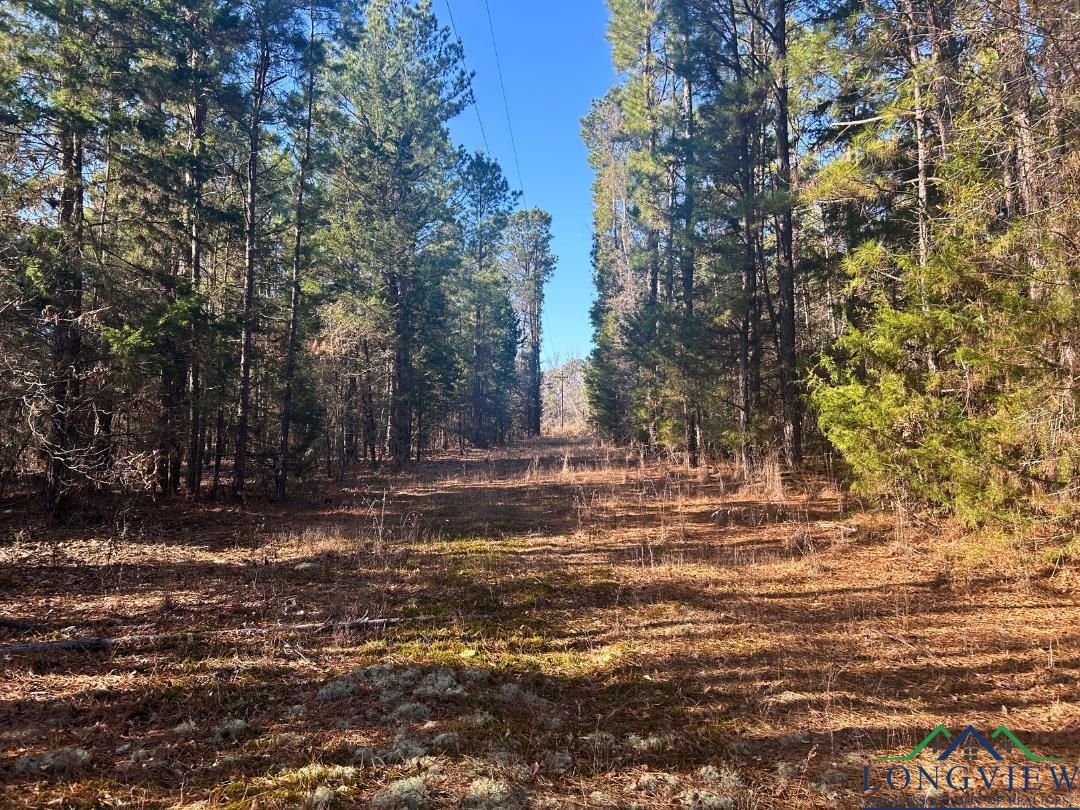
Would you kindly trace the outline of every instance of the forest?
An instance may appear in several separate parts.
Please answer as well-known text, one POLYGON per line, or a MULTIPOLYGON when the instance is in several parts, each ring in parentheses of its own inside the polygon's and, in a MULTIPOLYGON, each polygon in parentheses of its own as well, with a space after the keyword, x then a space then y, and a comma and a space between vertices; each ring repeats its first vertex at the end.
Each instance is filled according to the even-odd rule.
POLYGON ((622 81, 594 105, 583 126, 596 176, 594 262, 599 297, 592 314, 597 339, 589 370, 589 398, 595 422, 611 438, 676 449, 696 465, 703 450, 721 451, 750 468, 773 455, 793 470, 803 461, 834 457, 865 491, 979 522, 1002 521, 1017 529, 1037 523, 1075 531, 1080 459, 1076 235, 1080 217, 1078 130, 1080 27, 1072 4, 941 0, 851 3, 705 0, 612 0, 609 37, 622 81))
POLYGON ((1080 312, 1080 6, 1069 0, 0 0, 0 807, 177 810, 663 810, 778 810, 1080 806, 1080 312))
MULTIPOLYGON (((358 462, 400 467, 430 452, 483 448, 541 434, 543 287, 555 268, 549 214, 523 209, 494 158, 453 146, 446 125, 474 100, 461 43, 424 2, 207 3, 11 2, 4 9, 2 221, 0 495, 35 480, 50 512, 71 492, 286 494, 291 479, 337 478, 358 462)), ((594 347, 586 373, 591 424, 608 439, 682 454, 693 468, 704 455, 735 460, 747 471, 777 458, 789 469, 824 462, 862 490, 979 522, 1074 527, 1078 484, 1077 367, 1077 14, 1065 1, 1030 7, 953 0, 875 5, 767 2, 741 8, 716 0, 612 0, 608 36, 620 81, 582 120, 594 182, 594 347)))
POLYGON ((548 214, 521 208, 497 161, 482 153, 469 154, 452 143, 446 126, 472 99, 460 42, 438 23, 428 4, 375 0, 366 6, 331 2, 67 2, 4 3, 0 83, 2 125, 0 331, 3 348, 0 495, 31 473, 39 478, 46 508, 55 511, 69 493, 258 493, 282 498, 295 480, 342 477, 351 463, 405 465, 430 451, 503 442, 540 433, 540 330, 544 283, 554 267, 548 214))

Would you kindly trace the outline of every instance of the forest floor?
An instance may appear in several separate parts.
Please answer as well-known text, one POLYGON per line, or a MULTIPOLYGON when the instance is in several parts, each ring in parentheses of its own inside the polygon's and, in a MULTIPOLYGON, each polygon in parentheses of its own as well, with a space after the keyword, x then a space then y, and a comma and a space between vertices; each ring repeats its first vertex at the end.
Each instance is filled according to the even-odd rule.
POLYGON ((1009 802, 1046 806, 1080 802, 1047 786, 1024 795, 918 790, 864 794, 864 768, 875 757, 904 754, 940 722, 956 733, 970 723, 987 733, 1004 723, 1035 753, 1080 762, 1080 574, 1049 548, 927 526, 899 526, 893 514, 859 508, 822 477, 740 483, 724 467, 692 470, 584 442, 543 442, 510 451, 426 462, 420 472, 395 477, 366 471, 353 481, 288 503, 173 502, 91 516, 59 530, 18 506, 0 516, 0 645, 86 637, 156 636, 106 651, 0 652, 0 807, 568 807, 813 808, 1009 802), (357 625, 362 617, 408 619, 393 625, 357 625))

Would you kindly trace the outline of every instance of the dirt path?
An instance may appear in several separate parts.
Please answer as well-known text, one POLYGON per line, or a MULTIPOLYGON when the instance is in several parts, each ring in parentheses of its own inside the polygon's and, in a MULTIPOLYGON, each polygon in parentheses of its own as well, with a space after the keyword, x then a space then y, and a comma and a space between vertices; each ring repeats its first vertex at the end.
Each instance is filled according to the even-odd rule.
MULTIPOLYGON (((903 754, 938 724, 992 730, 1004 723, 1034 752, 1080 761, 1080 617, 1073 571, 1046 563, 1043 551, 894 526, 888 517, 844 509, 835 489, 815 481, 740 485, 722 470, 690 471, 586 444, 547 443, 512 452, 428 462, 420 474, 392 479, 374 474, 289 506, 178 504, 107 515, 59 533, 27 514, 7 513, 0 549, 0 616, 41 626, 36 630, 0 625, 0 644, 91 636, 195 633, 138 649, 0 658, 0 806, 467 807, 842 807, 927 802, 927 790, 865 797, 862 768, 872 757, 903 754), (326 623, 324 631, 199 636, 199 631, 326 623), (340 627, 364 617, 426 617, 390 627, 340 627)), ((1026 806, 1065 801, 1058 791, 1024 795, 1026 806)))

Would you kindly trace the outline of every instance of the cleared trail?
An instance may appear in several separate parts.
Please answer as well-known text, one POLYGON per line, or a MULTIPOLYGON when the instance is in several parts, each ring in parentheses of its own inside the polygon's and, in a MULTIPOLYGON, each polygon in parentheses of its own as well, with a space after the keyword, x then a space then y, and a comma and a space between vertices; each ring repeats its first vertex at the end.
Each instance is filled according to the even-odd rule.
POLYGON ((165 637, 166 643, 6 656, 1 694, 3 806, 44 806, 50 802, 134 806, 296 807, 327 800, 335 807, 862 807, 862 765, 871 757, 902 753, 938 723, 995 727, 1006 710, 1031 748, 1077 759, 1080 744, 1059 731, 1080 724, 1074 686, 1080 679, 1080 612, 1070 580, 1054 567, 1024 571, 958 537, 896 527, 891 517, 853 510, 824 480, 782 481, 774 474, 746 484, 722 467, 694 471, 589 443, 547 442, 496 454, 433 460, 406 477, 369 473, 287 505, 175 504, 131 515, 122 538, 108 523, 69 530, 61 539, 14 517, 2 548, 1 643, 36 644, 79 638, 165 637))

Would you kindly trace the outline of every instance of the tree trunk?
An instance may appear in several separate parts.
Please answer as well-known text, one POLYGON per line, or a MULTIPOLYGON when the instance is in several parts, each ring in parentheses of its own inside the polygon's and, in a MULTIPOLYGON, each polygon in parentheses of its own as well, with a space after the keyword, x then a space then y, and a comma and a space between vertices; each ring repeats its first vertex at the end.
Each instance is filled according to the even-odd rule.
POLYGON ((105 392, 103 396, 94 406, 94 420, 93 439, 90 466, 98 487, 102 487, 102 480, 112 468, 114 455, 113 438, 113 423, 115 407, 111 393, 105 392))
POLYGON ((372 367, 369 343, 365 338, 362 342, 361 348, 365 365, 362 376, 361 402, 362 406, 362 433, 365 456, 373 468, 377 465, 377 434, 372 377, 371 372, 372 367))
MULTIPOLYGON (((192 293, 198 294, 201 281, 202 246, 201 235, 203 141, 207 111, 206 95, 201 87, 195 90, 188 108, 189 128, 188 148, 190 164, 183 175, 187 199, 185 210, 185 230, 188 240, 187 252, 185 257, 192 293)), ((203 460, 204 425, 198 327, 193 323, 190 339, 187 390, 189 408, 187 454, 186 486, 189 492, 197 495, 201 488, 203 460)), ((193 49, 189 55, 189 67, 195 72, 198 68, 199 52, 193 49)))
POLYGON ((407 465, 411 457, 412 385, 411 350, 411 324, 407 305, 408 291, 406 280, 396 273, 392 273, 388 281, 395 328, 395 348, 391 378, 390 407, 388 430, 389 450, 391 464, 398 468, 407 465))
MULTIPOLYGON (((1011 125, 1013 136, 1017 186, 1023 214, 1030 215, 1039 209, 1035 180, 1039 157, 1033 134, 1031 103, 1031 83, 1026 58, 1028 44, 1024 26, 1024 12, 1019 0, 1006 0, 1000 24, 1005 33, 1003 42, 1005 104, 1012 118, 1011 125)), ((1036 250, 1029 250, 1029 255, 1037 265, 1036 250)))
POLYGON ((908 42, 908 58, 914 75, 913 94, 916 149, 917 153, 917 210, 918 258, 921 276, 925 273, 930 241, 929 224, 928 174, 930 160, 927 133, 927 116, 919 70, 922 58, 919 52, 920 39, 917 13, 911 0, 904 0, 903 9, 904 27, 908 42))
MULTIPOLYGON (((929 314, 929 300, 927 286, 927 265, 929 257, 931 235, 930 230, 929 194, 930 150, 926 102, 924 98, 919 68, 922 58, 919 51, 920 37, 917 13, 912 0, 904 0, 904 20, 908 43, 908 56, 913 73, 913 94, 915 131, 917 158, 917 202, 918 262, 919 268, 918 285, 921 308, 924 314, 929 314)), ((927 335, 926 361, 929 371, 935 371, 937 367, 934 347, 929 345, 931 336, 927 335)))
POLYGON ((252 91, 251 114, 248 130, 249 149, 246 172, 245 229, 245 283, 242 310, 242 343, 240 363, 240 383, 234 469, 233 494, 240 495, 245 488, 250 402, 250 383, 254 346, 253 336, 255 327, 254 307, 257 255, 257 190, 261 133, 261 115, 266 92, 270 58, 269 33, 264 27, 259 33, 259 49, 254 70, 252 91))
MULTIPOLYGON (((752 202, 755 192, 752 132, 758 125, 750 104, 742 103, 738 121, 739 179, 741 187, 743 254, 741 281, 741 312, 739 322, 738 369, 738 422, 740 442, 740 460, 744 470, 749 468, 752 452, 751 426, 753 413, 752 382, 756 340, 754 314, 757 296, 756 235, 755 229, 757 213, 752 202)), ((729 39, 730 61, 734 69, 736 85, 743 86, 742 57, 739 50, 738 39, 733 32, 729 39)), ((732 32, 737 30, 737 18, 733 0, 728 0, 727 8, 732 32)))
MULTIPOLYGON (((350 370, 348 374, 342 410, 342 462, 343 466, 354 461, 357 457, 356 414, 356 401, 358 390, 357 375, 350 370)), ((354 365, 355 360, 350 355, 350 368, 354 365)))
POLYGON ((486 361, 486 354, 483 343, 483 312, 481 303, 477 303, 474 314, 473 355, 472 391, 473 429, 473 442, 476 447, 483 448, 488 447, 484 401, 483 369, 486 361))
MULTIPOLYGON (((80 325, 83 297, 84 188, 83 167, 83 136, 76 121, 64 120, 60 128, 59 143, 62 178, 59 213, 59 224, 62 238, 53 292, 51 357, 52 374, 49 428, 45 444, 46 463, 45 508, 55 513, 67 483, 68 471, 76 466, 74 454, 77 445, 76 426, 73 416, 80 394, 81 381, 79 369, 82 351, 80 325)), ((79 61, 69 37, 63 37, 64 85, 70 86, 79 61)), ((75 17, 74 2, 65 2, 65 16, 75 17)))
POLYGON ((945 161, 951 136, 955 108, 961 46, 954 29, 954 0, 928 0, 928 18, 930 29, 934 80, 933 95, 939 141, 940 159, 945 161))
POLYGON ((415 412, 416 429, 415 456, 415 460, 418 465, 421 462, 424 443, 424 407, 422 391, 418 391, 415 412))
MULTIPOLYGON (((688 77, 683 80, 683 111, 685 116, 684 135, 685 140, 684 157, 684 171, 685 181, 683 207, 683 248, 681 254, 681 273, 683 308, 683 345, 688 347, 694 344, 694 280, 696 253, 694 140, 694 126, 693 87, 688 77)), ((692 393, 687 400, 687 440, 688 462, 691 467, 697 467, 699 463, 698 428, 698 403, 692 393)), ((693 375, 692 370, 689 375, 691 388, 693 375)), ((688 350, 685 356, 690 357, 688 350)))
POLYGON ((788 127, 789 123, 789 110, 786 62, 787 54, 787 0, 776 0, 772 28, 777 68, 776 89, 775 139, 777 164, 776 189, 780 206, 778 217, 777 250, 778 255, 777 276, 779 309, 780 359, 784 454, 787 465, 795 469, 801 462, 801 418, 796 375, 796 335, 793 233, 791 160, 788 127))
MULTIPOLYGON (((181 438, 180 427, 177 423, 182 411, 183 364, 177 353, 172 341, 167 341, 164 348, 166 362, 161 373, 159 393, 158 446, 157 470, 158 484, 161 494, 165 496, 175 494, 179 488, 181 438)), ((171 289, 168 297, 174 298, 171 289)))
POLYGON ((279 448, 279 462, 275 490, 278 500, 286 498, 290 461, 290 433, 292 417, 293 388, 300 321, 303 259, 302 243, 304 227, 304 201, 307 173, 311 158, 311 142, 315 81, 314 47, 315 29, 314 5, 309 7, 309 35, 306 58, 307 65, 306 108, 302 153, 299 162, 295 198, 290 307, 281 413, 281 424, 279 448))
POLYGON ((215 430, 215 448, 212 483, 212 492, 216 493, 220 485, 222 461, 225 453, 225 446, 227 431, 225 424, 225 419, 224 410, 220 405, 217 410, 217 414, 215 430))
POLYGON ((533 271, 536 275, 530 306, 530 335, 531 343, 529 351, 529 418, 528 431, 531 436, 536 437, 541 435, 542 407, 541 336, 542 323, 541 314, 541 303, 543 292, 543 284, 539 267, 534 267, 533 271))

